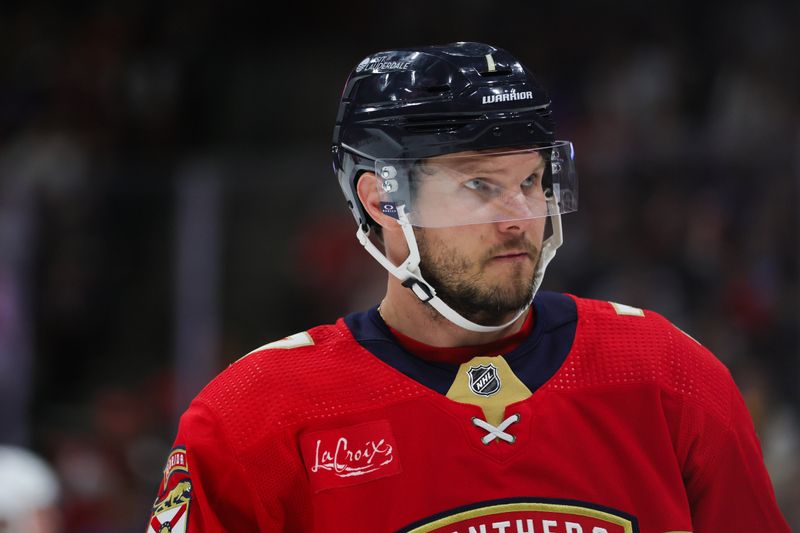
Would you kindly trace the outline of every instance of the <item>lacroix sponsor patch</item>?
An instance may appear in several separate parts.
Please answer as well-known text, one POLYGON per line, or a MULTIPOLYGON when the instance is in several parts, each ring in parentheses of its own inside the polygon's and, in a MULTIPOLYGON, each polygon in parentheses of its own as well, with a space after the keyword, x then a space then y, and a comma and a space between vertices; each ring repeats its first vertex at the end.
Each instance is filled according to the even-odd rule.
POLYGON ((389 422, 385 420, 380 420, 351 426, 329 430, 305 433, 300 438, 300 447, 312 487, 315 492, 327 489, 347 486, 370 481, 400 473, 401 469, 396 443, 389 422))
POLYGON ((510 501, 498 503, 489 502, 466 509, 456 510, 423 520, 399 531, 405 533, 639 533, 636 518, 612 509, 579 502, 549 501, 510 501))

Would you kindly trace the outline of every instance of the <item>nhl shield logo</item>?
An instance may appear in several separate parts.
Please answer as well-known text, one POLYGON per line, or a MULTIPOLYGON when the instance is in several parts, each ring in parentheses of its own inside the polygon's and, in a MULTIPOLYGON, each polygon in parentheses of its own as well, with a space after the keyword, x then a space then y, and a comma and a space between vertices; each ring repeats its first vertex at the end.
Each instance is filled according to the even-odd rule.
POLYGON ((470 366, 467 372, 469 381, 470 390, 474 393, 481 396, 490 396, 498 392, 501 388, 501 384, 497 369, 492 363, 484 365, 470 366))

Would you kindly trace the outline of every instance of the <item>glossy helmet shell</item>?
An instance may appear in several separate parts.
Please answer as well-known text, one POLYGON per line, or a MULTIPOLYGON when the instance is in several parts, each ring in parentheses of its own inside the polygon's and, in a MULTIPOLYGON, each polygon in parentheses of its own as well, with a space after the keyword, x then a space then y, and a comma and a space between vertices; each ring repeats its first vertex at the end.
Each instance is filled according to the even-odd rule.
POLYGON ((486 44, 460 42, 446 45, 401 49, 376 53, 362 60, 350 74, 343 91, 334 129, 332 148, 334 170, 357 223, 361 225, 372 222, 360 204, 355 188, 358 178, 364 171, 374 171, 374 159, 421 158, 469 150, 547 145, 555 141, 549 98, 528 69, 506 51, 486 44))

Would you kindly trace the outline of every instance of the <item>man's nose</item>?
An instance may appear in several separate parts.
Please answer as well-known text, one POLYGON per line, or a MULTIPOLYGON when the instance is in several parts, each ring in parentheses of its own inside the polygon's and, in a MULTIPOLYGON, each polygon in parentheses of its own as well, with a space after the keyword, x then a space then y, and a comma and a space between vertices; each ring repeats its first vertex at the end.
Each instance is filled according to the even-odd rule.
POLYGON ((501 216, 497 219, 525 219, 541 217, 546 215, 546 207, 543 202, 537 201, 537 199, 526 195, 521 191, 507 191, 501 196, 498 208, 501 210, 501 216))

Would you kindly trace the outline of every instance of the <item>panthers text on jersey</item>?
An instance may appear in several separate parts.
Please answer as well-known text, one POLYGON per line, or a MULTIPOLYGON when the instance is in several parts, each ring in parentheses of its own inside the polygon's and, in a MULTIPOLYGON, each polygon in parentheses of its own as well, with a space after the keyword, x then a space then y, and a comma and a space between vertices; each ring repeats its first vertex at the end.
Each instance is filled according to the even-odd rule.
POLYGON ((533 303, 534 323, 531 333, 509 353, 478 353, 462 365, 427 361, 408 353, 392 334, 375 309, 300 333, 258 349, 230 366, 199 394, 182 418, 148 527, 148 532, 294 531, 339 532, 544 533, 786 532, 790 530, 779 512, 749 414, 726 368, 711 353, 656 313, 618 304, 540 292, 533 303))

